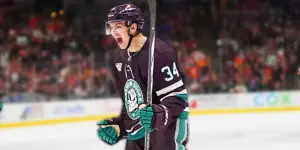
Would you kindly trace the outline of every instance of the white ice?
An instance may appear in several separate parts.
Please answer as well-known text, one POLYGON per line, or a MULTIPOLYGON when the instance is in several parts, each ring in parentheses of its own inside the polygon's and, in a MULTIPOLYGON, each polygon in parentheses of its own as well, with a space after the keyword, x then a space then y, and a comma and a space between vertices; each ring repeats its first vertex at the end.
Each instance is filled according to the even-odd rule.
MULTIPOLYGON (((188 145, 189 150, 299 150, 300 146, 300 112, 291 112, 287 113, 276 113, 254 114, 214 115, 194 116, 190 117, 190 122, 191 132, 190 141, 188 145)), ((111 147, 104 144, 96 137, 96 127, 95 122, 78 123, 37 127, 8 129, 4 130, 0 130, 0 150, 124 150, 124 142, 123 142, 111 147)))

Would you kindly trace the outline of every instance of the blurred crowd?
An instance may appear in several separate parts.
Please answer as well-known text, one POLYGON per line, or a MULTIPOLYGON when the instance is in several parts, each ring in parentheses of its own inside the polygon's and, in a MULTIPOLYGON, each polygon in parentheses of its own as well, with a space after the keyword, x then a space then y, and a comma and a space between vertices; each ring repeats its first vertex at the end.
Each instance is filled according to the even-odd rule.
POLYGON ((17 93, 38 93, 50 97, 66 99, 78 98, 99 97, 108 96, 111 92, 113 80, 108 69, 102 65, 96 65, 97 61, 90 49, 89 44, 86 40, 77 36, 74 30, 74 26, 68 23, 65 17, 65 10, 54 11, 50 13, 45 13, 33 14, 24 10, 14 8, 9 10, 9 13, 3 13, 0 17, 0 59, 1 63, 0 70, 0 88, 3 95, 13 95, 17 93))
MULTIPOLYGON (((157 30, 159 37, 166 41, 177 50, 180 66, 185 75, 185 81, 190 92, 197 93, 220 92, 243 92, 267 90, 299 89, 299 80, 296 75, 298 68, 300 53, 298 22, 300 11, 298 5, 279 4, 268 1, 261 2, 257 0, 220 0, 213 3, 209 1, 187 1, 183 3, 177 2, 172 3, 172 8, 167 6, 172 2, 159 3, 157 20, 157 30), (207 37, 207 33, 211 33, 214 38, 210 41, 215 48, 207 48, 200 44, 207 37)), ((28 93, 41 94, 53 99, 66 99, 108 97, 117 95, 110 69, 112 64, 113 54, 117 49, 115 41, 111 38, 104 35, 104 23, 106 6, 86 4, 89 9, 73 8, 33 13, 27 10, 13 7, 0 13, 0 91, 2 95, 13 95, 17 93, 28 93)), ((150 17, 145 4, 140 6, 144 9, 145 18, 150 17)), ((145 32, 146 36, 149 22, 146 20, 145 32)))
MULTIPOLYGON (((300 52, 299 21, 300 17, 299 2, 279 1, 267 1, 251 0, 247 1, 227 0, 220 5, 220 15, 215 18, 219 18, 218 25, 219 30, 216 41, 218 49, 214 58, 205 55, 198 50, 191 55, 197 60, 194 65, 189 71, 194 73, 190 76, 194 79, 192 82, 191 91, 196 92, 234 92, 238 93, 260 91, 285 90, 292 90, 299 89, 300 81, 297 75, 300 58, 300 52), (217 59, 217 65, 213 65, 212 59, 217 59)), ((194 64, 192 62, 184 61, 187 63, 194 64)))

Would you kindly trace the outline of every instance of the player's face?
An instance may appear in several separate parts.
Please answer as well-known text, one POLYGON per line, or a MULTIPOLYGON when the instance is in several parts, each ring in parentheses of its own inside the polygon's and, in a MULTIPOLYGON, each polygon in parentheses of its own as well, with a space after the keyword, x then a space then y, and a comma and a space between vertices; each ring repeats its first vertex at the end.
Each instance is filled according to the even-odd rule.
POLYGON ((128 32, 129 28, 125 25, 125 22, 114 22, 109 24, 111 29, 111 33, 113 37, 114 37, 117 42, 117 43, 121 49, 125 49, 127 46, 129 42, 130 36, 129 38, 128 32))

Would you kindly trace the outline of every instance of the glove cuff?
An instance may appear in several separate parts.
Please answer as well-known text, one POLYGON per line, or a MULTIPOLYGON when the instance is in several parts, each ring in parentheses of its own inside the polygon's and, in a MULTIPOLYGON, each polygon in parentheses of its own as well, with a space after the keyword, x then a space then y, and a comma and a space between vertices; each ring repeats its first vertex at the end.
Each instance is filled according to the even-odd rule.
POLYGON ((98 121, 97 124, 98 125, 108 125, 108 122, 105 120, 100 120, 102 121, 98 121))
POLYGON ((169 114, 168 112, 168 108, 163 105, 153 105, 153 109, 155 113, 154 112, 155 116, 153 118, 153 127, 159 129, 163 128, 164 127, 168 124, 169 117, 168 114, 169 114))

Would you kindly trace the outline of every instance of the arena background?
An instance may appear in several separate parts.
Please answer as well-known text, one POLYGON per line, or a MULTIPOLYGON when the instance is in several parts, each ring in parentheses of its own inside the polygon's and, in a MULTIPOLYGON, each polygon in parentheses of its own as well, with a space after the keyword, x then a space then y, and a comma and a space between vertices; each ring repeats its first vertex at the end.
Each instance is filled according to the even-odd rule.
MULTIPOLYGON (((287 115, 293 114, 300 110, 299 88, 300 84, 298 69, 300 63, 299 38, 300 1, 295 0, 169 0, 157 0, 157 33, 158 37, 168 42, 177 52, 180 63, 180 68, 184 71, 186 85, 190 95, 189 99, 191 116, 203 116, 212 117, 226 114, 235 115, 262 114, 257 117, 271 114, 265 120, 276 118, 274 114, 283 112, 287 115)), ((125 3, 132 3, 142 8, 146 19, 144 33, 148 36, 149 26, 149 13, 147 1, 141 0, 42 0, 0 0, 0 93, 3 104, 3 110, 0 114, 0 130, 6 131, 12 128, 44 125, 48 128, 55 124, 95 121, 118 114, 120 106, 120 100, 114 87, 115 82, 111 74, 113 55, 117 48, 114 39, 105 35, 105 20, 108 10, 115 5, 125 3)), ((283 117, 286 122, 293 121, 292 117, 283 117)), ((193 123, 195 127, 210 122, 193 123)), ((286 127, 278 128, 283 132, 287 131, 286 127)), ((280 124, 279 120, 272 123, 280 124)), ((89 128, 95 128, 92 124, 89 128)))

